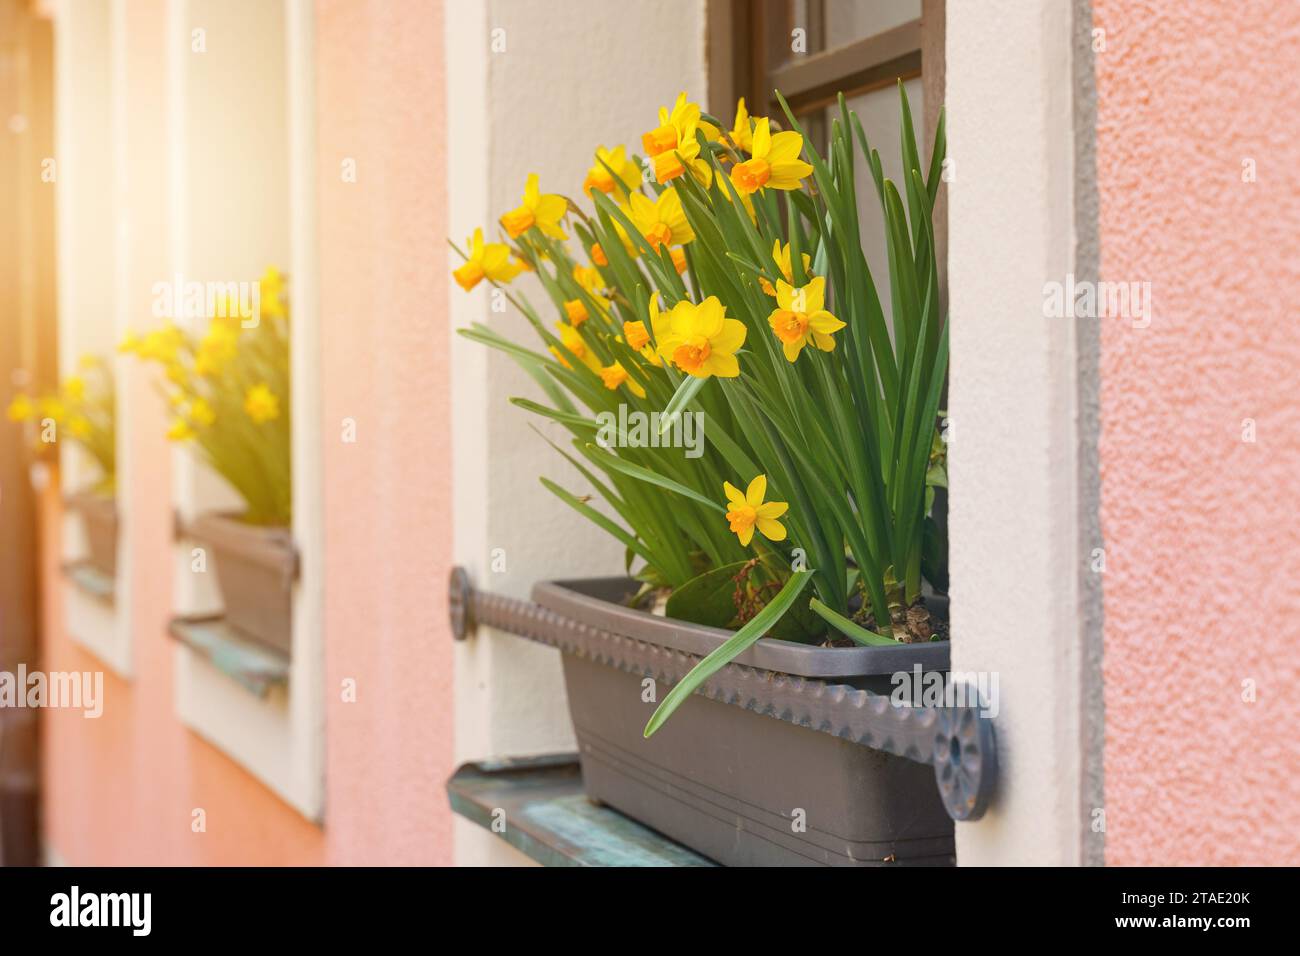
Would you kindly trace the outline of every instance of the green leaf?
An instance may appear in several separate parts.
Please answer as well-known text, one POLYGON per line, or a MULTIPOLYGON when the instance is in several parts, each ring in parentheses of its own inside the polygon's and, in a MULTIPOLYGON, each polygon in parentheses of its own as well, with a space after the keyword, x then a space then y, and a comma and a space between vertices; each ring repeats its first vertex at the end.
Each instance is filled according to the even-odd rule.
POLYGON ((593 452, 593 460, 598 456, 604 465, 614 470, 684 496, 721 513, 726 514, 726 508, 720 503, 706 497, 693 489, 667 478, 649 469, 631 463, 611 453, 601 454, 596 445, 588 444, 588 448, 593 452))
POLYGON ((937 591, 946 593, 949 587, 947 539, 932 516, 927 515, 924 521, 921 560, 922 573, 937 591))
POLYGON ((836 612, 815 598, 810 601, 810 609, 832 626, 856 642, 866 646, 893 646, 900 643, 893 638, 868 630, 836 612))
POLYGON ((741 560, 708 571, 688 581, 673 591, 668 600, 665 612, 668 617, 708 626, 726 628, 732 624, 737 614, 734 598, 736 587, 735 578, 750 561, 741 560))
POLYGON ((794 573, 774 599, 730 638, 703 659, 675 685, 659 705, 644 729, 645 738, 652 736, 686 699, 715 673, 759 640, 779 620, 798 597, 812 576, 812 572, 802 571, 794 573))
POLYGON ((688 375, 679 385, 672 398, 661 415, 659 435, 666 434, 673 426, 682 413, 708 381, 708 379, 688 375))

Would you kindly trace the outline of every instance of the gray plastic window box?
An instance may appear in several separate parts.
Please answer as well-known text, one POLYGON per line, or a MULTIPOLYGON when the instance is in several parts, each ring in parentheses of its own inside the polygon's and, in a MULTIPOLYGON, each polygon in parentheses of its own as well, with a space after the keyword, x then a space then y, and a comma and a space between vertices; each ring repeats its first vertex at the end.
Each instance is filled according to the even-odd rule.
MULTIPOLYGON (((670 685, 659 680, 652 701, 644 700, 645 675, 567 651, 561 658, 587 795, 726 865, 950 865, 954 862, 953 821, 942 804, 932 767, 758 712, 741 690, 723 701, 695 693, 651 739, 642 738, 644 725, 670 685)), ((667 662, 691 664, 731 636, 728 631, 660 617, 624 606, 637 585, 625 578, 538 583, 533 590, 533 601, 580 624, 658 648, 667 662)), ((786 675, 889 694, 891 674, 921 665, 924 671, 948 671, 948 642, 880 647, 823 648, 764 638, 735 662, 755 669, 755 680, 786 675)))

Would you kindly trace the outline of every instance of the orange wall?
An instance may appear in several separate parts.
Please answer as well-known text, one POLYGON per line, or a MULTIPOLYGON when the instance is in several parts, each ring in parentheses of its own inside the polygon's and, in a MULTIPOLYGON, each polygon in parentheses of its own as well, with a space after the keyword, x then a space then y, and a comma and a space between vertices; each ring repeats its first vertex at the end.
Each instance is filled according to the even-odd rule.
POLYGON ((1300 704, 1300 531, 1294 499, 1300 452, 1295 416, 1300 334, 1293 310, 1300 291, 1293 225, 1300 220, 1299 145, 1291 121, 1300 111, 1294 64, 1300 60, 1300 6, 1265 2, 1234 3, 1229 16, 1212 0, 1178 3, 1094 0, 1096 26, 1106 29, 1106 50, 1096 55, 1102 279, 1152 282, 1153 322, 1144 330, 1113 319, 1102 322, 1102 516, 1107 555, 1105 579, 1106 856, 1112 864, 1300 864, 1300 704), (1242 182, 1242 160, 1255 158, 1259 181, 1242 182), (1242 442, 1242 422, 1256 420, 1257 442, 1242 442), (1256 703, 1242 701, 1245 679, 1257 684, 1256 703))
MULTIPOLYGON (((105 714, 96 721, 59 709, 42 713, 44 839, 69 864, 204 864, 449 863, 451 827, 443 784, 452 767, 451 649, 444 595, 450 549, 447 335, 441 7, 439 3, 323 0, 317 6, 319 198, 324 460, 327 777, 324 829, 309 823, 223 754, 183 727, 174 713, 173 644, 164 631, 171 608, 172 527, 165 418, 144 370, 125 366, 139 414, 130 451, 151 479, 121 492, 131 495, 135 674, 130 682, 105 673, 105 714), (341 182, 341 158, 357 160, 358 182, 341 182), (356 419, 356 444, 341 442, 342 419, 356 419), (191 832, 191 812, 206 810, 207 833, 191 832), (356 703, 342 701, 342 681, 356 680, 356 703)), ((70 640, 62 626, 58 490, 53 484, 42 497, 44 670, 103 670, 98 660, 70 640)), ((162 110, 166 87, 160 63, 129 76, 129 100, 136 111, 162 110)), ((130 4, 130 34, 144 42, 165 23, 163 0, 130 4)), ((132 173, 165 181, 162 166, 132 173)))

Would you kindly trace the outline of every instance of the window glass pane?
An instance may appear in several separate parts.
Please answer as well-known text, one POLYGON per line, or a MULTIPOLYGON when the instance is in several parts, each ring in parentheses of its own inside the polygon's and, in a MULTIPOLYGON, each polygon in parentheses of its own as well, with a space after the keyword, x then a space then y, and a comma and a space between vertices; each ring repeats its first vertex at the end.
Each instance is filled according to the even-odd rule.
MULTIPOLYGON (((921 15, 921 0, 821 0, 823 7, 824 48, 828 49, 883 32, 915 19, 919 19, 921 15)), ((806 4, 817 0, 805 0, 806 4)))

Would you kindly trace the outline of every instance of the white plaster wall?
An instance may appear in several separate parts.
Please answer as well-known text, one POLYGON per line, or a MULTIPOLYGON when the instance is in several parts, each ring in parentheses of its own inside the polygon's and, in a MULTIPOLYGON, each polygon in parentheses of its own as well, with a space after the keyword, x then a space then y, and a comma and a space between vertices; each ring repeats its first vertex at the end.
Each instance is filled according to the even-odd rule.
MULTIPOLYGON (((446 5, 451 238, 460 245, 477 225, 495 235, 497 217, 517 205, 528 173, 538 172, 542 189, 577 197, 596 145, 626 145, 640 152, 640 134, 654 124, 657 110, 683 90, 706 102, 704 0, 683 0, 635 5, 537 0, 475 0, 446 5), (491 53, 492 30, 504 30, 505 51, 491 53)), ((578 488, 581 479, 529 427, 530 417, 507 403, 509 395, 539 396, 535 385, 507 358, 456 338, 453 404, 456 561, 468 568, 476 586, 525 598, 534 581, 545 578, 620 573, 623 549, 550 495, 537 481, 543 474, 578 488), (492 548, 504 548, 507 568, 501 574, 489 571, 492 548)), ((458 761, 574 749, 557 652, 508 636, 481 631, 458 650, 456 665, 456 744, 458 761)), ((530 342, 536 337, 517 313, 492 313, 484 286, 469 295, 452 286, 453 325, 480 321, 530 342)), ((458 819, 455 860, 463 864, 521 861, 498 838, 458 819)), ((517 282, 546 318, 551 314, 535 278, 517 282)))
POLYGON ((950 517, 954 669, 998 672, 1001 712, 996 721, 1002 777, 994 808, 983 821, 956 826, 960 864, 1072 864, 1080 862, 1079 546, 1076 514, 1077 404, 1075 329, 1071 321, 1042 318, 1042 285, 1075 269, 1070 2, 992 0, 978 4, 950 3, 947 8, 947 96, 949 150, 956 176, 949 186, 949 267, 952 349, 950 381, 950 517))

